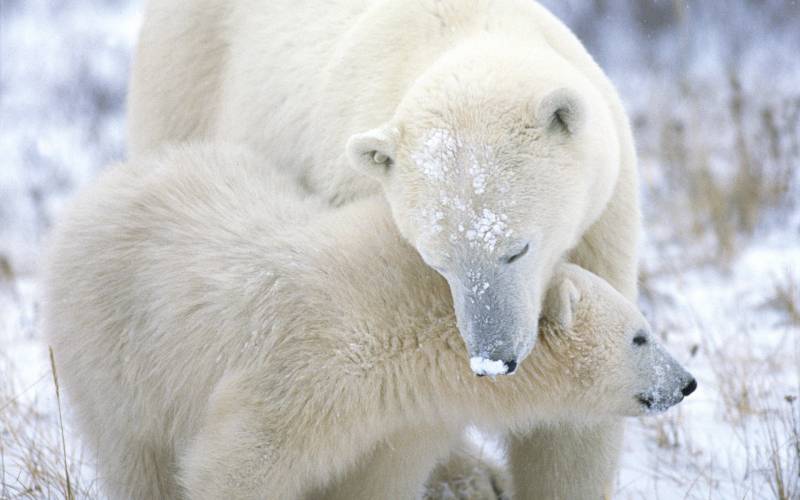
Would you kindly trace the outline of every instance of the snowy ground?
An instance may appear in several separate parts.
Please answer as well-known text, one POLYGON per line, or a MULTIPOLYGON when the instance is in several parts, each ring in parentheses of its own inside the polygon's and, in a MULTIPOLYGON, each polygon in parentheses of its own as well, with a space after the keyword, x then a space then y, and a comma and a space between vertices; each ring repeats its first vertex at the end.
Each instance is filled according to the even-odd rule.
MULTIPOLYGON (((673 2, 554 0, 546 2, 579 33, 620 89, 634 123, 640 151, 646 238, 643 250, 641 307, 672 350, 700 380, 698 392, 663 416, 630 421, 616 496, 623 499, 800 498, 800 267, 800 63, 795 55, 800 42, 800 5, 797 1, 673 2)), ((122 158, 124 139, 124 96, 131 48, 139 20, 140 3, 115 0, 0 0, 0 457, 0 498, 57 498, 63 495, 65 480, 63 454, 67 454, 71 486, 79 498, 98 496, 90 460, 83 457, 83 444, 70 428, 68 402, 64 403, 66 451, 61 447, 58 407, 48 355, 38 330, 37 258, 44 238, 63 201, 109 162, 122 158)))

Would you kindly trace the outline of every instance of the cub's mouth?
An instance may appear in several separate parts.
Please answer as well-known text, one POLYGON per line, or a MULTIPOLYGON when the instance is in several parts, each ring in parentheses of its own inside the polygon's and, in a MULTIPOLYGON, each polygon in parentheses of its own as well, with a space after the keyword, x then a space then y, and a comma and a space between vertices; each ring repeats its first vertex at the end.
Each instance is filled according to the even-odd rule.
POLYGON ((648 396, 642 395, 637 395, 636 398, 639 403, 643 406, 648 409, 652 409, 654 402, 653 398, 648 396))
POLYGON ((644 409, 644 413, 652 415, 661 413, 681 402, 684 397, 679 394, 675 394, 668 398, 657 398, 652 395, 640 394, 635 397, 637 401, 644 409))

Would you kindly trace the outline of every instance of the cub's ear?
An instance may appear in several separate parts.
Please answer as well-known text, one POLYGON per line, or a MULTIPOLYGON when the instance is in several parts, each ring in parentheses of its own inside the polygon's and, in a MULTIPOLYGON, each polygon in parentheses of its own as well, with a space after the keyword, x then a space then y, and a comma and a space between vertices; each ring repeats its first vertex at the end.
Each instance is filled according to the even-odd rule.
POLYGON ((544 126, 546 130, 556 131, 572 135, 578 132, 584 124, 585 118, 584 105, 580 97, 572 90, 565 88, 561 88, 547 94, 538 105, 536 112, 536 122, 544 126))
POLYGON ((580 292, 569 278, 564 278, 561 282, 553 284, 548 291, 546 297, 543 311, 545 316, 565 329, 571 328, 575 318, 577 304, 580 299, 580 292))
POLYGON ((393 165, 396 148, 396 132, 388 126, 384 126, 366 132, 354 135, 348 140, 346 147, 346 153, 352 167, 364 174, 379 179, 384 179, 393 165))

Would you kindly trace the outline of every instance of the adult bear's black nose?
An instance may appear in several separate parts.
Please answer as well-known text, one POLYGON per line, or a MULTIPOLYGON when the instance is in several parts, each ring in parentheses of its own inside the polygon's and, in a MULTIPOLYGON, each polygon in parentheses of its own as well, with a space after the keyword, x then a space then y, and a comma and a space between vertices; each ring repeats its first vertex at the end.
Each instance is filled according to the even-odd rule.
POLYGON ((694 392, 697 388, 697 384, 696 379, 692 378, 690 382, 685 386, 683 387, 681 391, 683 395, 683 396, 687 396, 694 392))
POLYGON ((517 363, 516 360, 509 360, 511 361, 506 361, 504 362, 506 369, 506 374, 510 374, 514 373, 517 367, 517 363))

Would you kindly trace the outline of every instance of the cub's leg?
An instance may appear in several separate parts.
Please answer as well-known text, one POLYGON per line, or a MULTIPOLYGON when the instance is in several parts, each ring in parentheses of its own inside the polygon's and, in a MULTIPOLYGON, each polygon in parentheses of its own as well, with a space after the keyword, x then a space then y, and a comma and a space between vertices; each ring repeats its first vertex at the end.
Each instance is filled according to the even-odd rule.
POLYGON ((300 475, 291 473, 299 458, 289 450, 288 436, 280 436, 280 424, 274 421, 275 417, 265 412, 264 404, 242 386, 240 378, 233 377, 226 379, 216 388, 208 406, 208 411, 198 433, 194 436, 180 460, 179 477, 187 498, 198 499, 288 499, 297 498, 301 492, 300 475))
POLYGON ((154 443, 149 438, 133 439, 117 441, 113 446, 121 448, 113 453, 103 453, 103 449, 98 450, 98 471, 99 479, 111 494, 111 498, 124 498, 142 500, 157 498, 179 498, 178 487, 171 473, 174 469, 175 463, 171 453, 165 448, 154 443))
MULTIPOLYGON (((181 457, 179 477, 187 497, 193 499, 264 499, 291 500, 328 484, 354 466, 358 458, 368 452, 370 444, 378 441, 380 425, 370 425, 360 420, 356 412, 347 409, 361 407, 356 403, 333 407, 337 398, 330 399, 331 390, 299 380, 288 380, 279 369, 265 373, 227 375, 218 385, 210 398, 206 415, 181 457)), ((349 401, 348 395, 341 392, 337 395, 344 401, 349 401)))

